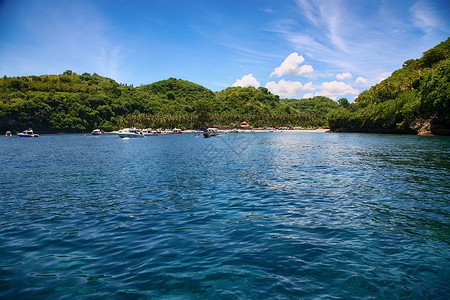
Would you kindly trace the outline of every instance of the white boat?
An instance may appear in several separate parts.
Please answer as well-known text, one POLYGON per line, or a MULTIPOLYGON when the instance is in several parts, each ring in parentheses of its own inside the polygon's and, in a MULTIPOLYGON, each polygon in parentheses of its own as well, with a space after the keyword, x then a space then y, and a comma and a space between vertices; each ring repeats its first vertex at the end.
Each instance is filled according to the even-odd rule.
POLYGON ((144 135, 140 129, 137 129, 133 127, 134 128, 125 128, 121 130, 119 130, 118 134, 120 138, 137 138, 144 137, 144 135))
POLYGON ((11 131, 6 131, 5 136, 12 136, 12 135, 11 131))
POLYGON ((181 129, 175 128, 174 128, 171 133, 174 134, 182 134, 183 133, 181 129))
POLYGON ((150 129, 152 128, 146 128, 148 129, 143 129, 142 132, 144 135, 145 136, 154 136, 158 135, 158 132, 154 130, 150 129))
POLYGON ((92 131, 92 135, 101 135, 101 130, 99 129, 95 129, 92 131))
POLYGON ((212 136, 218 136, 220 135, 218 129, 216 128, 209 128, 205 131, 204 136, 206 138, 208 138, 212 136))
POLYGON ((26 130, 21 133, 18 133, 18 136, 21 137, 38 137, 39 135, 34 133, 32 129, 31 128, 27 130, 26 130))

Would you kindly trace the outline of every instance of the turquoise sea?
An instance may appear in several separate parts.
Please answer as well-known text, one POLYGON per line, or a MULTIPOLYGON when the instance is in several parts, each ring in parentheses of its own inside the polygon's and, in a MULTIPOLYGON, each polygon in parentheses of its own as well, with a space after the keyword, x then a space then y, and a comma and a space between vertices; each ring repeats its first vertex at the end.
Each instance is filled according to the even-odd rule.
POLYGON ((0 137, 0 299, 450 299, 450 138, 395 135, 289 132, 229 134, 210 138, 195 138, 193 134, 169 135, 124 140, 115 135, 96 136, 79 134, 43 135, 37 138, 0 137))

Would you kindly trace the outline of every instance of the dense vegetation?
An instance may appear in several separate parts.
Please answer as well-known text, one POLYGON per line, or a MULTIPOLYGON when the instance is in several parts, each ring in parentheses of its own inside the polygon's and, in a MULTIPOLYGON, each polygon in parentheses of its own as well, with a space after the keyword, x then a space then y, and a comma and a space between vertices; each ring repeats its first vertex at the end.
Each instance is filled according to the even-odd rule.
POLYGON ((41 132, 85 132, 97 128, 109 131, 132 126, 138 127, 167 128, 179 127, 184 129, 215 125, 235 126, 245 120, 255 127, 268 126, 272 127, 287 126, 328 126, 334 131, 345 131, 417 133, 417 124, 422 124, 417 120, 426 119, 440 120, 445 128, 443 134, 450 134, 450 38, 446 41, 425 52, 422 58, 408 60, 388 78, 359 95, 352 104, 345 97, 336 102, 328 98, 320 96, 309 99, 280 99, 266 88, 240 87, 230 87, 218 92, 214 92, 200 85, 187 81, 173 78, 137 87, 120 84, 111 79, 94 74, 86 73, 79 75, 69 70, 60 75, 48 75, 21 77, 4 77, 0 79, 0 131, 21 131, 29 127, 41 132))
POLYGON ((29 127, 41 132, 81 132, 99 128, 108 131, 131 126, 141 127, 166 128, 180 127, 184 129, 215 125, 225 125, 234 126, 245 120, 254 126, 321 126, 326 124, 325 112, 338 105, 328 98, 321 97, 305 100, 281 100, 263 87, 257 88, 231 87, 215 93, 204 87, 188 81, 172 78, 147 85, 136 87, 120 84, 111 79, 86 73, 79 75, 69 70, 60 75, 51 75, 5 78, 0 79, 0 130, 20 131, 29 127))
POLYGON ((363 92, 355 99, 355 103, 346 103, 328 115, 328 119, 331 130, 340 131, 391 132, 414 133, 418 131, 411 125, 421 119, 429 119, 440 120, 447 128, 450 117, 450 38, 435 47, 425 52, 421 59, 412 59, 405 62, 402 68, 396 71, 388 78, 368 90, 363 92))

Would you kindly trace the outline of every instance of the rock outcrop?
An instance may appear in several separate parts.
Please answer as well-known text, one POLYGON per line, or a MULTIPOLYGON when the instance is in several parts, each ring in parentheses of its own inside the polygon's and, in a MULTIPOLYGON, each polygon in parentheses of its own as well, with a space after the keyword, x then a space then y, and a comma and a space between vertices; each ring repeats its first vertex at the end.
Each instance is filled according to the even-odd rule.
POLYGON ((450 120, 446 119, 438 118, 437 116, 433 116, 429 119, 417 119, 413 121, 410 125, 411 129, 417 132, 418 135, 450 135, 450 120))

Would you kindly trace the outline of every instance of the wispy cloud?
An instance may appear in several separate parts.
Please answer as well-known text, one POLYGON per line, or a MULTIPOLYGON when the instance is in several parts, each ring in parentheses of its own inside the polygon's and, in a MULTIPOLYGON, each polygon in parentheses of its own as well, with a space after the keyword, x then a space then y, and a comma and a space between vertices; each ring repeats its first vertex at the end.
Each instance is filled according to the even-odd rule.
POLYGON ((411 7, 410 11, 412 15, 413 19, 414 25, 421 29, 421 30, 427 34, 429 34, 434 28, 438 28, 442 26, 442 23, 434 12, 434 8, 428 3, 422 2, 417 2, 411 7))
POLYGON ((53 62, 44 66, 37 66, 39 70, 29 72, 42 73, 44 69, 52 73, 62 72, 66 69, 78 68, 77 72, 95 72, 114 79, 120 81, 121 70, 122 46, 114 40, 112 31, 108 26, 108 21, 102 14, 89 4, 76 2, 63 2, 59 6, 51 7, 36 2, 34 10, 41 14, 24 21, 30 37, 29 43, 21 46, 30 54, 20 60, 28 60, 37 62, 42 61, 53 62))
MULTIPOLYGON (((329 71, 339 73, 350 72, 357 76, 363 76, 371 82, 378 82, 379 78, 378 74, 374 74, 374 69, 384 69, 384 72, 391 72, 401 66, 402 61, 412 58, 418 58, 421 53, 429 47, 419 43, 411 43, 411 39, 422 40, 405 20, 404 16, 395 17, 393 12, 398 11, 398 4, 384 1, 378 2, 371 2, 370 5, 342 0, 335 1, 313 0, 296 0, 298 19, 281 19, 275 23, 272 29, 293 45, 294 49, 309 57, 317 70, 323 69, 319 63, 326 66, 329 71), (410 47, 404 48, 409 43, 410 47)), ((418 2, 411 9, 415 26, 423 30, 427 36, 437 28, 442 27, 442 23, 436 15, 431 6, 418 2)))
POLYGON ((327 31, 326 35, 333 46, 344 52, 349 52, 348 47, 342 35, 346 31, 342 22, 345 18, 345 6, 343 2, 338 0, 334 1, 315 0, 311 1, 303 0, 297 0, 298 8, 299 12, 309 20, 313 24, 317 27, 325 27, 327 31))

